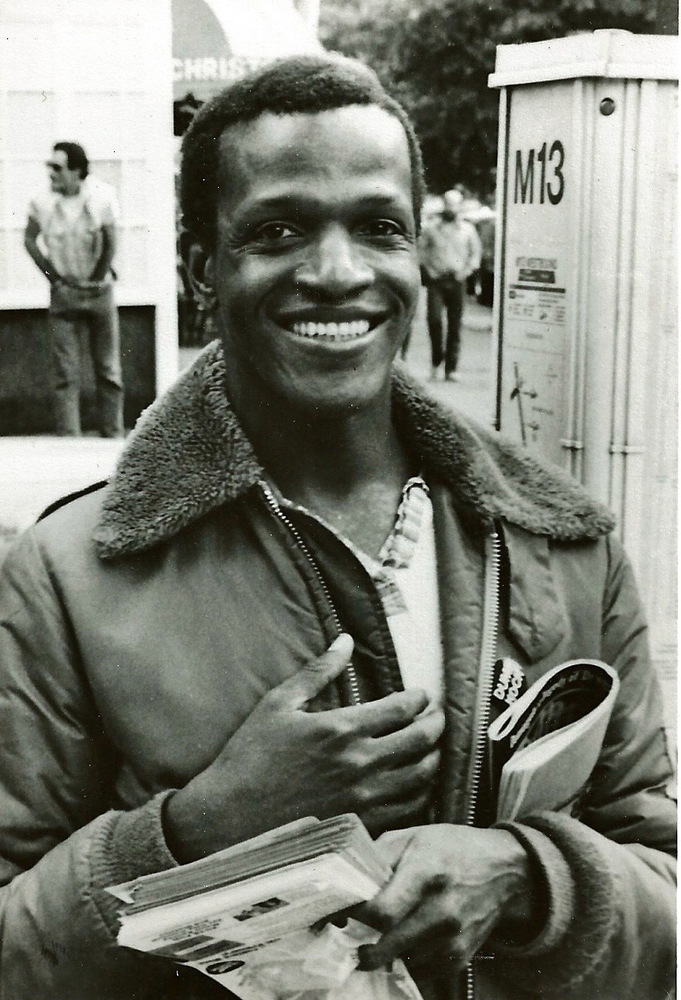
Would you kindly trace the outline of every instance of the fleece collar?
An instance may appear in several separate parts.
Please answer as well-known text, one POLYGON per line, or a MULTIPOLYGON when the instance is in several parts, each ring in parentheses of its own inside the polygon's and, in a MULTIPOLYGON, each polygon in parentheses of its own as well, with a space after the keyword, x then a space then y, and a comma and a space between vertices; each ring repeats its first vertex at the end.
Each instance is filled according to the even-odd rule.
MULTIPOLYGON (((170 538, 213 509, 248 492, 264 473, 226 397, 224 358, 218 341, 209 345, 170 390, 143 413, 122 454, 94 534, 97 551, 103 559, 141 552, 170 538)), ((590 498, 574 480, 556 468, 548 468, 516 445, 454 413, 427 396, 399 365, 393 375, 393 410, 395 422, 406 448, 420 463, 426 477, 434 477, 450 488, 457 503, 485 523, 501 519, 535 534, 568 541, 595 538, 613 529, 611 513, 590 498)))

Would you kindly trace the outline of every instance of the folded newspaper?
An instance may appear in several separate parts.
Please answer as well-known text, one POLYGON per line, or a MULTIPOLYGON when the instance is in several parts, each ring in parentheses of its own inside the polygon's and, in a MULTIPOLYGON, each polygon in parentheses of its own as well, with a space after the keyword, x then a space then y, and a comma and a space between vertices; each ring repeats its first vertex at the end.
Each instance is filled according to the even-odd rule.
MULTIPOLYGON (((496 819, 501 820, 519 819, 536 810, 568 811, 583 791, 597 762, 619 687, 619 679, 613 668, 597 660, 573 660, 551 669, 513 701, 488 728, 488 755, 490 780, 496 799, 496 819)), ((500 661, 501 672, 494 681, 502 691, 523 689, 517 675, 523 671, 512 661, 500 661)))
POLYGON ((368 972, 357 970, 357 948, 378 939, 379 933, 351 918, 339 927, 326 919, 353 905, 372 898, 392 874, 357 815, 348 814, 321 821, 314 818, 302 819, 192 863, 108 888, 122 903, 118 944, 191 966, 225 986, 243 1000, 422 1000, 419 992, 401 961, 394 962, 391 968, 368 972))

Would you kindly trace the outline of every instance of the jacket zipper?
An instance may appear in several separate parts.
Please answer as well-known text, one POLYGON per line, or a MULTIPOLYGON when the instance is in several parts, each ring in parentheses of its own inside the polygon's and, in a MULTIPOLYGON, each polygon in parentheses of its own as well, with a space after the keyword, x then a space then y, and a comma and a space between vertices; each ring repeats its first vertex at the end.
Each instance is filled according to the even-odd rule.
MULTIPOLYGON (((465 821, 467 826, 473 825, 481 779, 486 746, 485 742, 490 712, 490 699, 496 655, 500 606, 499 585, 500 581, 501 539, 496 529, 486 538, 483 621, 478 692, 476 708, 473 760, 470 791, 465 821)), ((308 547, 298 530, 285 513, 267 484, 261 483, 261 488, 268 506, 274 515, 285 525, 306 559, 326 598, 338 633, 342 631, 340 620, 325 581, 308 547)), ((361 700, 355 667, 350 663, 346 668, 350 688, 352 704, 359 704, 361 700)), ((466 1000, 474 1000, 475 988, 473 967, 471 963, 466 970, 466 1000)))
MULTIPOLYGON (((489 721, 491 696, 497 647, 500 610, 501 537, 495 527, 485 542, 485 562, 483 622, 478 690, 475 713, 475 726, 470 786, 465 822, 469 827, 474 824, 477 800, 482 778, 482 772, 486 749, 486 737, 489 721)), ((475 994, 474 970, 472 962, 466 968, 466 1000, 474 1000, 475 994)))
MULTIPOLYGON (((325 580, 311 552, 294 524, 282 509, 280 504, 267 484, 261 482, 260 485, 267 504, 272 513, 284 524, 305 557, 327 601, 338 635, 343 631, 339 616, 332 599, 325 580)), ((354 666, 351 661, 346 668, 346 673, 348 680, 351 704, 356 705, 361 704, 361 699, 358 679, 354 666)))

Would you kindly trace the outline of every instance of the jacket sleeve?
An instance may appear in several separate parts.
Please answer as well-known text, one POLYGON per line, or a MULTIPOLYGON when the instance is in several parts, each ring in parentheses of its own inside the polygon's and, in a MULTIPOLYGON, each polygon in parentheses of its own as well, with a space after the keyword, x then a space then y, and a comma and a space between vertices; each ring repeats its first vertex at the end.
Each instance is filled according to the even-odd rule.
POLYGON ((467 270, 472 273, 479 269, 481 263, 482 253, 482 245, 477 230, 474 225, 470 223, 468 237, 468 253, 467 270))
POLYGON ((115 764, 79 661, 78 645, 60 601, 58 585, 50 576, 29 531, 6 557, 0 577, 0 741, 3 762, 0 772, 0 993, 2 1000, 38 1000, 167 996, 158 985, 174 972, 173 965, 116 946, 116 900, 102 890, 108 885, 175 864, 162 838, 161 815, 164 793, 128 813, 109 809, 115 764))
POLYGON ((649 659, 645 622, 629 563, 616 539, 607 539, 608 573, 602 608, 602 645, 600 658, 612 664, 620 674, 621 688, 601 754, 578 818, 544 812, 518 823, 498 824, 513 831, 528 850, 545 882, 550 917, 540 936, 522 949, 497 943, 496 954, 505 953, 504 970, 518 986, 518 996, 545 996, 548 987, 552 999, 662 1000, 673 995, 675 976, 675 805, 666 790, 673 775, 663 726, 659 685, 649 659))

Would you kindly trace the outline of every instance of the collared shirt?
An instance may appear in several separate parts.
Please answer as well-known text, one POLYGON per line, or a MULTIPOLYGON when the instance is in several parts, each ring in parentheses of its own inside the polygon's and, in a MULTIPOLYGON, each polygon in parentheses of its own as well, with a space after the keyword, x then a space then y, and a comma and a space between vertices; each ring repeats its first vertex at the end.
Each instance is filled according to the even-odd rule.
POLYGON ((435 279, 448 275, 453 275, 459 280, 463 280, 480 266, 481 254, 480 240, 474 226, 467 221, 458 219, 450 221, 440 219, 423 231, 419 240, 420 260, 429 277, 435 279))
POLYGON ((426 690, 433 704, 441 705, 443 696, 443 667, 435 543, 432 505, 427 484, 418 476, 410 479, 404 486, 394 526, 376 559, 369 556, 322 518, 308 509, 285 498, 269 483, 281 505, 302 512, 315 519, 334 534, 360 561, 372 579, 380 596, 395 648, 404 686, 426 690))
POLYGON ((68 196, 50 191, 33 199, 29 207, 29 217, 37 222, 47 257, 60 275, 81 280, 89 279, 101 255, 102 247, 102 227, 116 224, 120 215, 115 191, 111 186, 89 175, 82 183, 78 195, 68 196))

